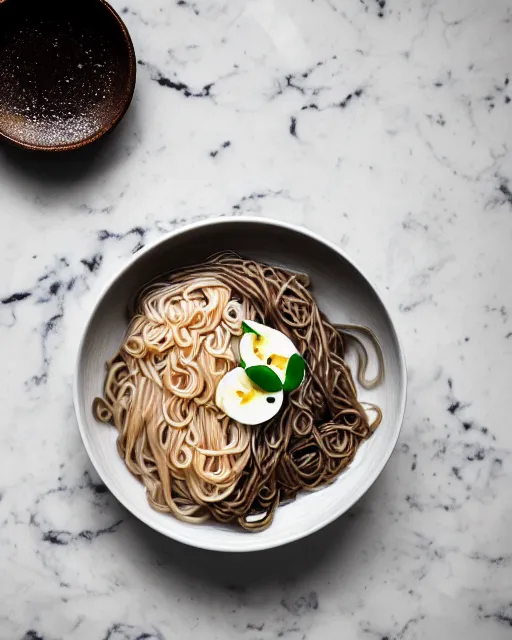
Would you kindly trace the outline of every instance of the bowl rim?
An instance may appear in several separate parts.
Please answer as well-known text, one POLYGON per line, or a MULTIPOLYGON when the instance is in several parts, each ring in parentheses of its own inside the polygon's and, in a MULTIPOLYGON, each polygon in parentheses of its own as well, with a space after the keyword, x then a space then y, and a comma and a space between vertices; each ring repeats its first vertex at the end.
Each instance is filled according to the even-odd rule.
POLYGON ((76 417, 82 441, 93 466, 103 482, 119 502, 133 515, 150 528, 172 539, 190 546, 211 551, 239 553, 264 550, 278 547, 306 537, 328 525, 345 513, 365 494, 378 478, 391 457, 402 429, 406 405, 407 389, 407 370, 404 350, 391 315, 378 289, 354 260, 348 256, 342 249, 330 241, 302 226, 269 218, 262 218, 254 216, 242 217, 217 217, 186 224, 156 239, 135 254, 119 269, 115 271, 101 288, 89 312, 77 349, 73 383, 73 400, 76 417), (258 533, 247 534, 247 546, 234 549, 229 543, 211 544, 206 535, 204 541, 190 538, 186 535, 170 532, 158 524, 147 520, 145 514, 127 503, 119 492, 111 486, 110 479, 100 472, 100 467, 88 441, 85 423, 81 421, 78 383, 79 373, 86 337, 93 317, 105 296, 118 279, 123 275, 144 255, 149 253, 158 246, 191 231, 205 227, 232 223, 245 224, 262 224, 302 234, 334 251, 356 269, 369 285, 379 300, 388 319, 398 350, 400 365, 400 381, 399 414, 392 438, 388 442, 385 452, 373 471, 368 475, 347 504, 334 510, 325 517, 304 530, 294 532, 276 541, 258 543, 258 533))
MULTIPOLYGON (((110 121, 104 128, 88 137, 76 142, 59 145, 46 146, 35 143, 35 144, 22 141, 7 134, 0 130, 0 139, 20 148, 32 151, 38 151, 56 153, 77 150, 85 147, 104 136, 114 129, 126 113, 132 101, 135 89, 136 81, 136 58, 134 46, 129 32, 124 22, 118 13, 107 0, 96 0, 111 14, 121 31, 128 50, 128 67, 129 71, 123 106, 115 118, 110 121)), ((0 0, 0 5, 5 1, 0 0)))

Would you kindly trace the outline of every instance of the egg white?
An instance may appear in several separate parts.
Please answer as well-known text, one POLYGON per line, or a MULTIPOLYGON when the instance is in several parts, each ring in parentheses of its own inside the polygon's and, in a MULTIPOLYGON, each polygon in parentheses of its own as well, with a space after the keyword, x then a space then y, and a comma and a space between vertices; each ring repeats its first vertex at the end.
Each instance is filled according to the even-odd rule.
POLYGON ((224 413, 239 423, 249 425, 256 425, 267 421, 276 415, 282 406, 284 394, 282 390, 277 392, 266 392, 254 386, 242 367, 237 367, 226 374, 219 382, 216 392, 216 404, 224 413))
POLYGON ((278 376, 283 383, 286 375, 286 369, 289 358, 298 351, 293 343, 289 338, 279 331, 256 322, 246 320, 245 324, 258 333, 259 335, 252 333, 246 333, 241 337, 239 348, 240 352, 240 356, 245 363, 246 368, 259 365, 265 365, 270 367, 278 376))

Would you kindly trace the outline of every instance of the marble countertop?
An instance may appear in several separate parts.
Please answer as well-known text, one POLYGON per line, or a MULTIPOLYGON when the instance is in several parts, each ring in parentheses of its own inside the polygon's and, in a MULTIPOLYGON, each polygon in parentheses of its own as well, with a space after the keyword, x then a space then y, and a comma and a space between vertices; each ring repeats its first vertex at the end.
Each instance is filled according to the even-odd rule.
POLYGON ((0 488, 0 639, 5 640, 232 640, 323 640, 510 639, 512 632, 512 432, 506 398, 510 392, 512 344, 512 84, 512 7, 507 0, 280 0, 114 0, 132 34, 138 57, 136 97, 126 117, 113 135, 77 155, 40 157, 0 145, 0 344, 3 357, 0 488), (323 531, 286 548, 239 557, 194 550, 160 537, 129 515, 98 480, 82 445, 74 416, 71 389, 76 343, 88 312, 102 285, 139 247, 186 222, 212 217, 248 214, 293 221, 330 238, 356 259, 385 293, 406 350, 410 379, 406 418, 398 446, 378 482, 350 512, 323 531))

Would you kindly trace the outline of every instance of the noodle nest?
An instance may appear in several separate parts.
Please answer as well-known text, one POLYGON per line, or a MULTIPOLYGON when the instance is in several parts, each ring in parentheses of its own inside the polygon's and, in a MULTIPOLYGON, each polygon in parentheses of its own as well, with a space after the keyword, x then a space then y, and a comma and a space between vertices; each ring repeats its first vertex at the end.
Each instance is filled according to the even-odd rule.
POLYGON ((360 403, 350 369, 345 362, 346 342, 351 339, 359 352, 358 381, 367 390, 380 383, 384 370, 381 350, 371 330, 357 325, 332 325, 322 313, 310 291, 309 276, 243 258, 231 252, 223 252, 201 264, 184 268, 146 286, 137 296, 134 313, 119 352, 108 362, 103 397, 95 399, 93 410, 98 420, 115 425, 118 432, 117 449, 129 470, 144 484, 150 506, 187 522, 200 523, 212 517, 222 523, 237 523, 246 530, 259 531, 271 525, 277 506, 294 499, 300 491, 314 491, 332 482, 352 461, 361 443, 379 426, 382 416, 378 406, 360 403), (242 332, 242 319, 250 319, 275 328, 291 339, 306 362, 306 374, 303 384, 287 396, 280 412, 268 422, 253 428, 234 422, 215 405, 215 390, 221 378, 238 364, 232 347, 242 332), (373 342, 378 359, 378 374, 372 381, 365 378, 368 354, 359 334, 363 333, 373 342))

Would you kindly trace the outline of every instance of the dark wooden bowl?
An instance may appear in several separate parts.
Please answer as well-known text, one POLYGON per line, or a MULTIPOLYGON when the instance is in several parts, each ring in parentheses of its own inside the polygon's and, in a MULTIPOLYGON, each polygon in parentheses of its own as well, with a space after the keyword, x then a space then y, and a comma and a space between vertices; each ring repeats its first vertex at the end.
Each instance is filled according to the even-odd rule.
POLYGON ((32 150, 57 151, 71 150, 83 147, 104 135, 114 127, 124 115, 133 97, 136 74, 135 54, 130 36, 120 17, 108 3, 101 0, 0 0, 0 136, 17 145, 32 150))

